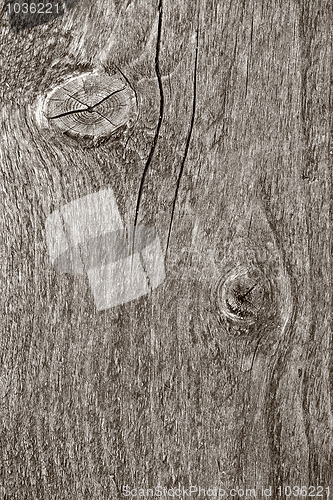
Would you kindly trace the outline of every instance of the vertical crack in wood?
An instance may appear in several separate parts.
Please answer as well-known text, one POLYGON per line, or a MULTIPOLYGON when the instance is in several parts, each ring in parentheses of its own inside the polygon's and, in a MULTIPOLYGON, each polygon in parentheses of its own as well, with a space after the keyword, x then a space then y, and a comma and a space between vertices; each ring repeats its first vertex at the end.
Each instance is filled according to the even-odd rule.
POLYGON ((153 157, 158 140, 164 112, 164 97, 162 79, 160 72, 159 62, 159 58, 161 41, 162 19, 163 15, 163 4, 162 0, 160 0, 159 5, 159 12, 158 27, 156 48, 155 63, 155 71, 158 82, 159 89, 160 95, 160 109, 159 118, 152 146, 147 160, 143 171, 140 183, 137 201, 136 208, 134 223, 134 232, 133 243, 135 240, 135 228, 137 224, 141 199, 142 195, 143 187, 147 173, 153 157))
POLYGON ((182 160, 178 177, 176 187, 172 210, 169 228, 165 253, 165 257, 167 257, 170 240, 175 210, 176 205, 181 181, 190 145, 194 125, 196 110, 196 104, 197 82, 198 53, 199 33, 199 17, 198 19, 197 34, 196 41, 195 64, 194 68, 193 87, 193 91, 192 112, 190 126, 187 138, 186 143, 184 154, 182 160))
POLYGON ((141 200, 145 179, 150 165, 153 158, 156 146, 158 141, 159 135, 164 113, 164 95, 163 88, 162 79, 160 71, 159 61, 161 41, 162 24, 163 14, 163 0, 159 0, 159 11, 157 35, 155 61, 155 71, 158 82, 160 97, 160 109, 159 118, 152 146, 141 177, 136 206, 133 234, 132 259, 131 260, 131 275, 133 268, 133 262, 135 243, 135 236, 141 200))

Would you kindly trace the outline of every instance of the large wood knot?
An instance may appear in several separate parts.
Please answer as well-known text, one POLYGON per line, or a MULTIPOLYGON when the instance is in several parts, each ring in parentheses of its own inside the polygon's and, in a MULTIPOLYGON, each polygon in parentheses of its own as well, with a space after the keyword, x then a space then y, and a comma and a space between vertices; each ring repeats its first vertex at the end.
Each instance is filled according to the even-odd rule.
POLYGON ((44 106, 44 114, 48 120, 50 126, 54 126, 67 135, 79 140, 83 139, 97 143, 107 139, 124 128, 132 126, 137 116, 137 109, 135 92, 125 80, 114 75, 86 74, 71 79, 56 88, 47 96, 44 106))
POLYGON ((230 320, 239 324, 249 325, 257 321, 265 312, 270 301, 270 286, 266 278, 258 268, 254 267, 239 266, 230 271, 225 278, 219 285, 218 290, 218 297, 219 305, 225 317, 230 320))

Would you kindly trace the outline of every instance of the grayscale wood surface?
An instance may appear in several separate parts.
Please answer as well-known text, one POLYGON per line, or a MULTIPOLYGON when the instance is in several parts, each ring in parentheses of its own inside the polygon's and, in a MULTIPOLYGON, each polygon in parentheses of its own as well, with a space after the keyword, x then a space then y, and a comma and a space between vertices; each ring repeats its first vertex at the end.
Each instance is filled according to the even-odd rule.
POLYGON ((332 7, 330 0, 204 0, 192 1, 170 0, 81 0, 75 8, 49 23, 16 32, 11 27, 4 7, 1 16, 0 82, 1 90, 1 188, 0 499, 124 499, 124 488, 184 487, 256 488, 261 499, 260 489, 271 486, 277 499, 279 486, 333 486, 332 235, 332 153, 329 148, 331 119, 332 7), (96 311, 86 276, 57 273, 49 259, 45 236, 45 218, 65 204, 109 186, 115 194, 124 225, 144 224, 156 227, 165 255, 166 277, 162 285, 144 297, 104 311, 96 311), (38 117, 41 103, 52 90, 70 78, 95 70, 127 79, 137 95, 139 116, 130 134, 119 134, 101 145, 85 145, 55 128, 43 128, 38 117), (253 268, 257 281, 249 294, 251 276, 241 274, 253 268))

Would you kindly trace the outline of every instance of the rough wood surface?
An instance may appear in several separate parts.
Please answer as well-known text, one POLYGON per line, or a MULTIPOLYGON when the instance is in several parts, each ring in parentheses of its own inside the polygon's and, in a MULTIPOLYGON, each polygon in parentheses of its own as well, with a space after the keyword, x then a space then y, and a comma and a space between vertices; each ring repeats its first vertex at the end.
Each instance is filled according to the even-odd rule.
POLYGON ((1 87, 1 233, 0 497, 4 499, 81 499, 124 498, 124 488, 177 487, 257 488, 257 498, 262 498, 261 488, 273 487, 273 498, 287 498, 278 494, 278 486, 333 486, 332 235, 332 153, 329 148, 331 117, 332 7, 331 0, 200 0, 196 1, 84 0, 49 23, 16 32, 10 26, 4 6, 1 15, 0 83, 1 87), (111 186, 125 226, 144 224, 156 228, 165 252, 166 279, 153 293, 117 307, 97 313, 86 277, 56 273, 48 256, 45 235, 45 218, 64 204, 111 186), (69 79, 94 70, 125 77, 137 95, 139 117, 130 135, 119 134, 103 144, 87 148, 44 130, 37 117, 41 102, 50 91, 69 79), (250 288, 242 277, 243 270, 258 280, 256 292, 244 297, 250 288), (242 321, 248 312, 255 321, 242 321))
MULTIPOLYGON (((45 126, 50 128, 54 126, 67 135, 81 141, 82 145, 91 146, 96 146, 108 139, 118 131, 124 133, 124 128, 129 127, 135 123, 137 116, 137 109, 135 93, 126 82, 114 77, 109 76, 99 72, 79 76, 70 79, 52 91, 45 99, 41 99, 40 124, 45 122, 45 126)), ((55 130, 55 134, 60 131, 55 130)))

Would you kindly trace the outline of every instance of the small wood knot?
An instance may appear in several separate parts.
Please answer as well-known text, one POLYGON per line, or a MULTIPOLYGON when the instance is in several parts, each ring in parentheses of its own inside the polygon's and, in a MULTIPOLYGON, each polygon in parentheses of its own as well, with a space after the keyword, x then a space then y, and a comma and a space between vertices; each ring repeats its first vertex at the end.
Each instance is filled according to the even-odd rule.
POLYGON ((237 323, 250 324, 254 323, 262 314, 266 307, 270 293, 269 292, 269 285, 263 274, 256 268, 249 268, 242 266, 231 271, 223 282, 221 282, 218 288, 218 300, 223 313, 227 318, 237 323))
POLYGON ((76 139, 86 139, 98 143, 109 138, 119 130, 132 125, 137 116, 137 109, 135 92, 126 81, 116 76, 93 74, 86 74, 71 79, 55 89, 47 96, 44 106, 44 113, 49 122, 50 126, 55 126, 64 133, 76 139))

